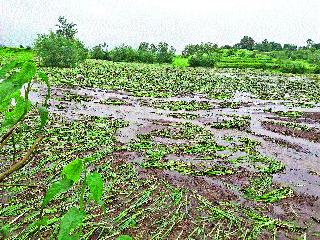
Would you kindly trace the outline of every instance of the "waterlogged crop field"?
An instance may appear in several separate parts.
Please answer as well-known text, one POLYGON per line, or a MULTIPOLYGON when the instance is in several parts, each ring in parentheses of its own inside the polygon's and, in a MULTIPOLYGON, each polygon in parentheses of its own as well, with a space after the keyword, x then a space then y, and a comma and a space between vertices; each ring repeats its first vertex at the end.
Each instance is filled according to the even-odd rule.
MULTIPOLYGON (((45 137, 30 163, 10 177, 0 185, 0 220, 9 232, 8 239, 54 239, 59 230, 59 221, 65 211, 76 204, 76 196, 72 193, 81 186, 74 185, 72 189, 51 201, 41 214, 40 206, 48 186, 59 179, 62 168, 75 159, 86 157, 88 171, 101 173, 104 182, 103 207, 88 203, 86 207, 88 213, 85 217, 83 225, 83 239, 115 239, 121 235, 129 235, 136 239, 320 239, 320 81, 318 75, 291 75, 253 70, 189 68, 177 68, 167 65, 151 65, 88 60, 74 69, 43 68, 53 85, 49 105, 50 116, 45 137), (48 217, 48 224, 39 228, 34 223, 42 213, 48 217)), ((0 170, 4 169, 32 144, 36 115, 31 113, 27 117, 14 148, 7 146, 0 150, 0 170)), ((44 102, 46 87, 36 81, 30 98, 34 104, 44 102)))

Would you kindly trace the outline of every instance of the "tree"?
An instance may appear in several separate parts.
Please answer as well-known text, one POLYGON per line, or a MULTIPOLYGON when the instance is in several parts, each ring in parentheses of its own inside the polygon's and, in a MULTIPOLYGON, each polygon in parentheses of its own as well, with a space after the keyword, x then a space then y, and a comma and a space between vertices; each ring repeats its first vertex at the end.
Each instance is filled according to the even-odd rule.
POLYGON ((314 43, 315 42, 311 39, 309 39, 305 42, 307 43, 307 48, 311 48, 314 43))
POLYGON ((219 45, 210 42, 206 42, 206 43, 201 42, 200 44, 190 44, 185 47, 182 53, 183 56, 190 56, 196 54, 209 54, 217 50, 218 46, 219 45))
POLYGON ((150 48, 150 44, 146 42, 141 42, 138 48, 139 51, 148 51, 150 48))
POLYGON ((72 23, 67 23, 67 20, 63 17, 59 17, 58 21, 61 25, 57 25, 59 29, 55 32, 50 31, 50 34, 44 34, 38 35, 34 45, 36 53, 39 58, 41 65, 45 66, 68 67, 73 67, 78 63, 84 60, 87 56, 87 50, 81 41, 75 38, 75 35, 77 31, 75 27, 76 25, 72 23))
POLYGON ((293 51, 297 50, 298 46, 297 48, 297 45, 291 44, 284 44, 283 49, 286 50, 293 51))
POLYGON ((172 63, 172 61, 175 55, 176 50, 175 50, 173 46, 169 46, 169 44, 165 42, 160 42, 157 46, 157 62, 162 63, 172 63))
POLYGON ((102 43, 104 44, 100 44, 96 46, 94 46, 90 52, 90 58, 94 59, 109 60, 110 60, 109 53, 107 49, 107 47, 108 47, 106 43, 102 43))
POLYGON ((313 44, 312 47, 318 50, 320 49, 320 43, 315 43, 317 44, 313 44))
POLYGON ((64 16, 60 16, 58 19, 58 24, 56 25, 58 28, 56 32, 57 34, 65 37, 69 39, 73 39, 78 31, 76 28, 76 24, 72 23, 68 23, 66 18, 64 16))
POLYGON ((244 36, 241 40, 240 43, 235 44, 235 48, 242 49, 244 49, 253 50, 255 45, 255 42, 253 38, 248 36, 244 36))

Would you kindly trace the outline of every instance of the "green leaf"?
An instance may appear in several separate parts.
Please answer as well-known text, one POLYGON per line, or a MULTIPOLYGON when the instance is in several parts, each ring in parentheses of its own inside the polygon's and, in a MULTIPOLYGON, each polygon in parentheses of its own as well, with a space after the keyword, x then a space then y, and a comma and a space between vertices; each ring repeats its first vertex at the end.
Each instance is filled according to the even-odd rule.
POLYGON ((73 185, 73 181, 69 179, 65 178, 62 179, 52 184, 50 188, 48 190, 46 194, 42 203, 42 207, 45 207, 55 196, 60 195, 60 194, 65 192, 73 185))
POLYGON ((98 203, 102 196, 103 190, 103 180, 100 174, 98 173, 91 173, 87 178, 87 183, 94 199, 97 203, 98 203))
POLYGON ((74 207, 70 209, 69 209, 67 213, 65 214, 61 220, 60 228, 58 236, 58 240, 74 240, 79 239, 80 235, 80 233, 76 233, 72 235, 70 235, 71 231, 72 231, 79 227, 82 223, 84 217, 84 213, 80 211, 76 208, 74 207))
POLYGON ((28 225, 28 229, 31 229, 35 227, 46 226, 48 225, 48 217, 46 216, 44 217, 39 220, 35 222, 32 222, 32 223, 28 225))
POLYGON ((127 235, 123 235, 119 236, 116 240, 132 240, 133 238, 131 236, 127 235))
POLYGON ((26 113, 25 110, 29 111, 31 105, 29 100, 25 101, 25 99, 19 95, 21 94, 17 92, 18 93, 13 94, 12 97, 14 100, 15 98, 16 106, 12 107, 12 110, 5 112, 5 116, 4 120, 1 124, 1 127, 5 128, 6 127, 10 127, 16 124, 24 115, 26 113))
POLYGON ((76 159, 71 162, 66 166, 64 168, 62 172, 62 176, 64 176, 68 179, 72 180, 75 183, 79 180, 81 175, 82 169, 82 160, 80 159, 76 159))
POLYGON ((40 118, 40 127, 38 128, 42 129, 46 124, 48 120, 48 114, 49 116, 48 109, 46 107, 42 106, 41 105, 38 109, 40 118))
POLYGON ((0 228, 0 236, 2 235, 4 239, 8 237, 11 230, 10 228, 11 228, 9 224, 7 224, 3 226, 0 228))

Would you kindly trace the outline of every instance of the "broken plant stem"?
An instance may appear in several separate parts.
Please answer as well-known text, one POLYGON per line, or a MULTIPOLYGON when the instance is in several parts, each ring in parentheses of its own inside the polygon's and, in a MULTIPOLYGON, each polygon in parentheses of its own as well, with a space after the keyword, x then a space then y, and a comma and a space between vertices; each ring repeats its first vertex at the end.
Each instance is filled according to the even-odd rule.
POLYGON ((4 181, 4 179, 16 171, 20 169, 26 165, 32 154, 37 147, 38 145, 44 137, 45 136, 41 136, 37 138, 34 143, 23 158, 18 162, 12 166, 6 171, 4 173, 0 174, 0 182, 4 181))

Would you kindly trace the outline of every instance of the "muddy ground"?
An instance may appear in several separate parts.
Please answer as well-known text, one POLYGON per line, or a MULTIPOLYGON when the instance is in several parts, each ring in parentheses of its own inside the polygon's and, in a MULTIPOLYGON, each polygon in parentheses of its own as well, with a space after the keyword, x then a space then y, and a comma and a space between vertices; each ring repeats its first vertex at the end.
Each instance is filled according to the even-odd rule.
MULTIPOLYGON (((123 146, 138 139, 138 136, 153 133, 152 138, 154 142, 168 146, 179 145, 192 145, 193 139, 162 137, 159 131, 163 129, 171 129, 179 128, 179 124, 189 123, 209 131, 219 145, 229 146, 235 143, 225 140, 230 137, 234 140, 245 137, 259 142, 257 150, 260 154, 277 160, 285 164, 285 169, 272 175, 272 181, 275 186, 287 187, 293 190, 293 194, 288 197, 269 205, 263 212, 270 217, 278 219, 293 219, 302 227, 308 226, 308 233, 320 231, 320 136, 320 105, 315 104, 311 107, 306 108, 298 106, 289 101, 277 101, 259 100, 248 94, 242 93, 236 94, 234 98, 227 101, 211 100, 199 95, 164 98, 135 97, 124 92, 82 88, 83 89, 53 88, 50 109, 52 113, 60 114, 72 120, 78 119, 84 116, 100 116, 115 119, 121 119, 129 122, 128 126, 119 130, 116 135, 119 146, 123 146), (171 110, 170 106, 182 102, 204 104, 206 109, 197 108, 190 110, 171 110), (277 112, 301 112, 301 116, 295 117, 279 116, 277 112), (243 123, 216 127, 216 125, 233 119, 236 123, 244 119, 243 123), (276 122, 302 124, 302 129, 284 124, 278 126, 276 122)), ((235 174, 220 176, 193 176, 166 169, 150 168, 145 168, 140 165, 145 160, 145 156, 140 152, 130 151, 118 151, 113 154, 115 162, 129 162, 134 163, 140 178, 153 178, 162 179, 170 183, 174 186, 185 188, 195 192, 211 201, 235 201, 248 206, 261 203, 249 201, 243 197, 241 190, 250 184, 250 179, 257 175, 257 171, 245 165, 240 166, 235 174)), ((194 164, 204 163, 210 165, 207 161, 191 154, 172 153, 165 156, 164 161, 172 160, 194 164)), ((225 150, 219 154, 225 154, 224 159, 234 159, 241 156, 241 151, 229 152, 225 150)), ((35 91, 31 97, 33 101, 41 101, 41 97, 35 91)), ((310 235, 310 239, 317 238, 310 235)))
MULTIPOLYGON (((113 120, 118 119, 127 122, 126 126, 119 128, 115 134, 116 140, 114 149, 110 156, 112 168, 118 169, 129 163, 134 166, 138 179, 143 182, 143 189, 145 183, 158 186, 152 198, 161 199, 162 192, 167 192, 166 183, 182 192, 186 190, 185 200, 180 200, 180 205, 173 207, 169 204, 167 209, 159 207, 158 212, 148 207, 143 208, 146 213, 139 221, 139 227, 124 228, 119 232, 124 231, 140 239, 156 238, 169 239, 212 239, 216 237, 224 239, 247 239, 249 235, 233 225, 227 231, 224 226, 228 226, 231 221, 210 219, 212 212, 219 215, 210 204, 237 209, 235 214, 242 219, 249 219, 259 226, 259 239, 293 239, 299 237, 310 239, 319 239, 320 225, 320 105, 312 103, 307 107, 296 102, 277 100, 278 101, 260 100, 247 93, 238 93, 231 99, 225 101, 208 99, 203 95, 195 95, 164 98, 135 97, 129 93, 118 91, 111 91, 89 88, 71 88, 53 87, 49 108, 51 115, 61 116, 71 122, 75 122, 87 117, 97 116, 113 120), (253 209, 266 218, 251 217, 249 209, 253 209), (166 225, 163 219, 173 220, 174 224, 166 225), (271 232, 266 231, 271 221, 271 232), (182 211, 181 205, 187 207, 182 211)), ((111 211, 111 217, 117 218, 124 208, 127 198, 122 202, 115 195, 107 199, 116 207, 111 211)), ((35 104, 44 101, 40 93, 45 91, 45 86, 34 84, 36 90, 29 94, 31 99, 35 104)), ((86 239, 101 239, 107 231, 99 225, 86 239)), ((36 195, 44 190, 30 188, 31 192, 36 195)), ((131 179, 127 179, 128 183, 119 184, 122 192, 131 179)), ((96 166, 103 168, 105 162, 103 158, 96 166)), ((10 201, 4 197, 2 203, 4 207, 10 201)), ((148 206, 156 206, 151 199, 148 206)), ((118 232, 107 238, 112 239, 118 232)), ((96 221, 102 220, 97 216, 96 221)))

